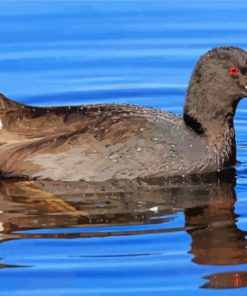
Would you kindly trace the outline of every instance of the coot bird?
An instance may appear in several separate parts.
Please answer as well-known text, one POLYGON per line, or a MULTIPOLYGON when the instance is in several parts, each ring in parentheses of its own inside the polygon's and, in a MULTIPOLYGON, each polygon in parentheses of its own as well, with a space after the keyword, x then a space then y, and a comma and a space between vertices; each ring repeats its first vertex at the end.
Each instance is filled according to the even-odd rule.
POLYGON ((132 179, 150 176, 163 176, 167 178, 174 176, 181 176, 214 172, 223 170, 234 165, 236 161, 236 151, 235 136, 233 120, 238 102, 247 95, 247 54, 243 49, 232 47, 221 47, 209 51, 199 59, 192 74, 185 101, 183 117, 151 108, 145 108, 128 105, 103 104, 99 105, 86 105, 66 107, 36 107, 20 104, 1 95, 0 100, 0 168, 2 177, 21 177, 33 179, 45 179, 69 181, 85 180, 90 181, 100 181, 112 179, 132 179))

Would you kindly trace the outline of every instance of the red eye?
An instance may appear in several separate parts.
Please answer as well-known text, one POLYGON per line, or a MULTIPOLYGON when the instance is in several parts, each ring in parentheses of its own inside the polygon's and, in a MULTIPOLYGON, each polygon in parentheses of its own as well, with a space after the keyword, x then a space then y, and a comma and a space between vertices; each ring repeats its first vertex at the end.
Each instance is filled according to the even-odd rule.
POLYGON ((235 75, 239 73, 239 69, 235 67, 231 67, 230 69, 229 67, 229 73, 233 75, 235 75))

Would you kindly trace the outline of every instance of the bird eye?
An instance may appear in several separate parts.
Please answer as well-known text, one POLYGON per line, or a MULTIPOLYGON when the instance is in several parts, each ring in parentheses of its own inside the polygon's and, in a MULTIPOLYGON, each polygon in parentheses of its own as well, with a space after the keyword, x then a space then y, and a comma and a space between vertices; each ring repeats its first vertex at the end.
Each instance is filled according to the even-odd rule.
POLYGON ((230 67, 232 68, 228 68, 230 69, 228 70, 230 74, 235 75, 239 73, 239 69, 236 67, 230 67))

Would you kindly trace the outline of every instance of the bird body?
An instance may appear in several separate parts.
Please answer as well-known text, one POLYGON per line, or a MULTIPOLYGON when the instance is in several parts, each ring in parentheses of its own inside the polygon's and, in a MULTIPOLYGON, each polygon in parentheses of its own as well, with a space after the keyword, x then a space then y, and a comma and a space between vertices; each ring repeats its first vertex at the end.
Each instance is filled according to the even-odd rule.
POLYGON ((160 110, 129 105, 118 105, 112 104, 53 107, 36 107, 24 105, 8 99, 4 96, 0 95, 0 117, 1 121, 0 138, 0 168, 2 177, 21 177, 35 179, 45 179, 69 181, 85 180, 90 181, 102 181, 112 179, 131 179, 154 176, 172 177, 213 172, 223 170, 236 163, 236 148, 233 121, 237 104, 242 97, 247 96, 247 78, 246 74, 247 60, 247 55, 245 51, 235 48, 219 48, 211 51, 202 57, 197 64, 191 78, 184 106, 184 113, 182 117, 160 110))

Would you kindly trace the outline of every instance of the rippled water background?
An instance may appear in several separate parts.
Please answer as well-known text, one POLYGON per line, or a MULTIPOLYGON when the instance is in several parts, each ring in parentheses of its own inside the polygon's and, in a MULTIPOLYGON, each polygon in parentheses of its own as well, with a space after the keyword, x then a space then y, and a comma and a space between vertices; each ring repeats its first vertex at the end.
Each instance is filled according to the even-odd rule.
MULTIPOLYGON (((0 295, 180 295, 244 295, 247 291, 247 262, 246 243, 247 213, 246 152, 247 102, 241 101, 235 121, 237 137, 239 164, 237 168, 236 187, 233 182, 202 184, 178 184, 170 188, 154 184, 148 186, 140 184, 109 184, 97 185, 50 183, 1 182, 0 193, 0 243, 0 295)), ((166 1, 152 0, 52 1, 21 1, 1 0, 0 5, 0 91, 9 97, 28 104, 43 105, 96 103, 100 102, 131 103, 157 107, 181 114, 185 92, 193 66, 200 55, 213 47, 225 45, 238 46, 247 49, 247 34, 247 1, 166 1)))

